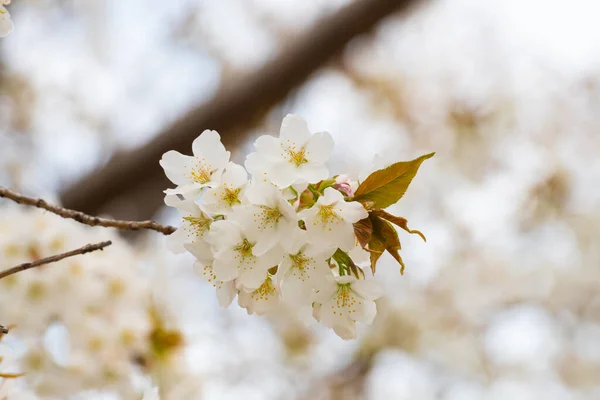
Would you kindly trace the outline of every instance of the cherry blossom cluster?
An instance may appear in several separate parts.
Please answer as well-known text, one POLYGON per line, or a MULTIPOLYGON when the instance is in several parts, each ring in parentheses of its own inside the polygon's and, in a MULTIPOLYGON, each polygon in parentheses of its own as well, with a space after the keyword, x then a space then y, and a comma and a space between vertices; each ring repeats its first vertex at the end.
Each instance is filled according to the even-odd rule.
MULTIPOLYGON (((215 287, 219 303, 224 307, 229 306, 237 295, 239 305, 250 313, 265 314, 282 302, 295 308, 304 321, 309 322, 312 316, 344 338, 356 337, 356 322, 371 323, 376 313, 375 301, 383 292, 373 280, 365 278, 363 270, 358 266, 360 259, 368 259, 367 242, 356 235, 357 228, 371 238, 373 229, 368 208, 374 201, 359 202, 354 199, 358 184, 343 176, 330 177, 327 165, 333 146, 333 139, 327 131, 311 134, 305 121, 298 116, 289 114, 283 119, 279 137, 263 135, 254 142, 255 151, 247 156, 244 166, 232 162, 216 131, 206 130, 192 143, 193 157, 174 151, 165 152, 160 162, 167 177, 178 187, 166 190, 165 203, 179 211, 182 221, 178 230, 167 239, 167 246, 175 253, 188 251, 197 258, 197 272, 215 287)), ((371 250, 381 255, 383 249, 371 250)))
POLYGON ((34 260, 75 248, 84 243, 109 238, 114 242, 110 251, 93 252, 82 258, 69 258, 56 263, 12 275, 0 281, 0 314, 3 324, 14 326, 7 337, 18 342, 24 350, 18 364, 6 365, 7 371, 26 372, 25 376, 16 380, 17 385, 25 384, 39 395, 66 398, 83 390, 100 389, 111 389, 137 397, 139 390, 131 386, 131 377, 141 369, 135 360, 149 353, 149 339, 152 328, 152 318, 148 311, 151 294, 152 282, 144 273, 138 256, 117 234, 84 226, 41 211, 7 207, 0 214, 0 252, 3 256, 0 262, 2 269, 30 260, 34 260))
POLYGON ((10 4, 12 0, 0 0, 0 37, 5 37, 11 32, 13 28, 13 24, 9 13, 5 6, 10 4))

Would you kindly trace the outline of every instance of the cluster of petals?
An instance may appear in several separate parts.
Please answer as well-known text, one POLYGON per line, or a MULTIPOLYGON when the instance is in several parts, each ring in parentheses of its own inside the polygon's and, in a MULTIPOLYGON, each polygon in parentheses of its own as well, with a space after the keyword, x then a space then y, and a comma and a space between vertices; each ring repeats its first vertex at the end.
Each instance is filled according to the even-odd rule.
POLYGON ((10 4, 11 0, 0 0, 0 37, 5 37, 12 31, 13 25, 10 14, 5 6, 10 4))
POLYGON ((226 308, 237 298, 238 304, 250 313, 264 315, 283 302, 296 309, 303 320, 316 319, 346 339, 356 335, 356 322, 371 323, 376 312, 375 300, 382 295, 373 280, 358 279, 336 263, 334 253, 356 251, 357 244, 353 224, 369 216, 362 204, 351 200, 351 183, 342 177, 330 178, 327 163, 333 148, 332 136, 327 132, 311 133, 305 121, 297 115, 290 114, 283 119, 279 137, 263 135, 254 142, 255 151, 247 156, 244 166, 233 163, 217 132, 206 129, 192 144, 192 157, 173 151, 165 153, 160 162, 167 176, 177 187, 165 190, 165 204, 177 209, 181 217, 181 223, 177 231, 167 239, 168 248, 174 252, 188 251, 196 257, 196 273, 215 287, 219 304, 226 308))
MULTIPOLYGON (((39 210, 5 207, 0 213, 0 267, 4 269, 24 262, 49 256, 79 247, 85 243, 95 243, 109 238, 113 243, 109 251, 87 253, 86 258, 72 257, 53 264, 10 276, 0 281, 0 314, 3 324, 14 326, 7 339, 19 342, 21 361, 17 368, 9 367, 6 358, 0 367, 7 365, 8 371, 26 371, 26 375, 17 381, 35 389, 36 393, 44 398, 70 398, 81 391, 105 388, 137 393, 131 382, 131 377, 140 372, 136 357, 148 354, 150 349, 149 336, 153 323, 148 310, 152 289, 151 282, 143 273, 143 267, 136 253, 124 240, 114 233, 93 229, 39 210)), ((0 387, 0 398, 21 398, 11 393, 5 397, 0 387)))

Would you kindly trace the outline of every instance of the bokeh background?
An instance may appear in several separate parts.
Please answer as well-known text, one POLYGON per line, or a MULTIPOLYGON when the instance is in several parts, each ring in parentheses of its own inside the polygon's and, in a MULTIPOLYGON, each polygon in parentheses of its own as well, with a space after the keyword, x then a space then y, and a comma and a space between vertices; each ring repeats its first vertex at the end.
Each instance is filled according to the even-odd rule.
MULTIPOLYGON (((358 175, 372 168, 374 159, 388 163, 435 151, 437 156, 425 163, 404 198, 391 209, 427 235, 428 242, 400 233, 407 272, 401 277, 392 258, 384 256, 375 279, 386 289, 373 327, 361 326, 359 339, 345 342, 321 326, 304 327, 284 310, 268 318, 249 316, 237 306, 219 309, 211 286, 194 277, 191 257, 169 255, 159 234, 114 236, 123 248, 103 263, 112 267, 101 273, 114 294, 116 281, 136 289, 119 306, 112 303, 91 324, 72 308, 86 298, 86 291, 72 289, 69 298, 55 302, 49 293, 64 293, 64 279, 80 283, 75 266, 56 273, 54 291, 43 292, 44 304, 55 304, 43 313, 30 301, 41 281, 34 271, 0 287, 0 318, 20 321, 2 348, 15 353, 13 365, 29 372, 19 384, 41 397, 60 399, 136 399, 142 387, 159 384, 164 399, 205 399, 600 400, 600 134, 600 3, 594 0, 393 0, 127 0, 80 1, 15 0, 9 7, 16 29, 0 43, 0 184, 83 211, 131 219, 154 218, 177 225, 177 216, 162 207, 162 190, 169 187, 157 163, 167 148, 189 153, 191 141, 204 129, 218 129, 235 161, 242 162, 257 134, 277 134, 281 118, 290 111, 305 117, 312 131, 329 131, 337 142, 330 170, 358 175), (158 349, 154 335, 150 345, 152 356, 132 357, 131 343, 120 341, 100 357, 96 337, 105 339, 115 327, 115 318, 137 322, 131 328, 171 334, 158 349), (158 356, 172 348, 176 356, 167 360, 158 356), (20 335, 31 322, 36 335, 20 335), (108 367, 100 372, 94 361, 101 358, 108 367)), ((62 246, 75 247, 73 238, 107 236, 34 211, 29 213, 0 202, 0 265, 9 266, 62 246)))

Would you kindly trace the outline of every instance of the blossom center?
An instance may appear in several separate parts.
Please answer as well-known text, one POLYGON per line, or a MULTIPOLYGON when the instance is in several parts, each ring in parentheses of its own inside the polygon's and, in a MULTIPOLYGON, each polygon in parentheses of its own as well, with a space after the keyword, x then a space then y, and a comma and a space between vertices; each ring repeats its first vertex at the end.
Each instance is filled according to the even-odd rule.
POLYGON ((189 230, 191 230, 192 234, 198 237, 203 236, 205 232, 209 229, 211 222, 212 222, 210 218, 202 217, 204 216, 198 217, 189 215, 183 217, 183 220, 188 222, 190 226, 189 230))
POLYGON ((255 257, 252 252, 252 250, 254 246, 254 244, 249 242, 245 237, 242 242, 235 246, 233 250, 238 253, 235 257, 236 259, 241 257, 241 261, 244 261, 255 258, 255 257))
POLYGON ((205 184, 210 182, 213 171, 208 164, 201 160, 196 159, 195 164, 190 174, 191 179, 195 182, 201 184, 205 184))
POLYGON ((292 263, 292 267, 301 271, 304 271, 308 265, 311 259, 307 257, 304 253, 300 252, 294 255, 289 255, 290 258, 292 263))
POLYGON ((340 220, 344 219, 335 212, 333 203, 330 205, 321 205, 318 210, 316 219, 315 224, 316 226, 317 221, 324 225, 328 225, 334 223, 339 224, 340 220))
POLYGON ((290 144, 285 149, 286 157, 288 161, 298 167, 303 164, 308 163, 306 156, 307 153, 303 145, 299 150, 295 144, 290 144))
POLYGON ((253 292, 251 296, 252 296, 253 300, 268 300, 270 296, 274 295, 276 294, 276 290, 272 282, 271 276, 267 278, 260 287, 253 292))
POLYGON ((283 216, 282 212, 277 208, 273 208, 265 206, 260 206, 260 211, 259 211, 253 215, 258 219, 254 221, 259 223, 258 229, 260 230, 274 229, 279 221, 283 216))
POLYGON ((225 188, 223 191, 222 195, 222 199, 228 203, 229 205, 240 204, 242 203, 239 199, 239 194, 241 190, 241 188, 235 188, 231 187, 229 188, 225 188))
POLYGON ((356 307, 362 305, 362 301, 358 301, 354 295, 350 283, 342 284, 338 283, 338 287, 337 291, 335 295, 335 303, 331 305, 332 310, 334 315, 343 316, 346 312, 349 316, 357 312, 356 307))

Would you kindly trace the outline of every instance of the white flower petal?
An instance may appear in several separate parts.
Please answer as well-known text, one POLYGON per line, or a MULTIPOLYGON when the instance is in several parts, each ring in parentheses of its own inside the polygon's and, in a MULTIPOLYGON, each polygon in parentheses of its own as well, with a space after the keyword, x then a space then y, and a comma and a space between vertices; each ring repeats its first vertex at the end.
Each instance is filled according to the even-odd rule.
MULTIPOLYGON (((325 243, 334 243, 337 247, 346 252, 348 252, 355 247, 356 238, 352 224, 348 223, 341 223, 339 224, 331 224, 327 230, 322 230, 321 236, 327 236, 325 243)), ((318 240, 314 242, 318 244, 318 240)))
POLYGON ((178 254, 185 252, 186 250, 184 246, 185 243, 189 242, 187 233, 183 224, 177 230, 166 238, 166 245, 167 249, 173 253, 178 254))
POLYGON ((225 183, 237 188, 242 186, 246 184, 248 180, 248 174, 245 168, 241 165, 230 162, 224 172, 221 179, 225 183))
POLYGON ((222 258, 216 258, 213 263, 213 267, 214 273, 217 279, 224 282, 230 281, 238 277, 241 274, 236 266, 236 261, 231 253, 222 254, 222 258))
POLYGON ((221 282, 219 287, 217 285, 216 292, 218 302, 221 307, 228 307, 232 302, 237 294, 237 290, 236 290, 234 281, 230 281, 228 282, 221 282))
POLYGON ((184 185, 191 182, 190 178, 188 177, 194 158, 189 156, 184 155, 176 151, 172 150, 163 154, 163 155, 159 163, 164 170, 167 177, 172 182, 177 185, 184 185))
POLYGON ((201 262, 205 264, 212 263, 213 259, 213 255, 211 249, 210 244, 202 240, 200 240, 193 243, 185 243, 184 248, 188 251, 201 262))
POLYGON ((356 313, 353 317, 353 319, 359 321, 363 322, 367 324, 371 324, 377 313, 376 304, 374 301, 365 301, 361 306, 356 308, 356 313))
POLYGON ((385 291, 381 288, 378 284, 371 280, 356 280, 352 286, 353 290, 357 292, 359 295, 367 300, 373 301, 383 296, 385 291))
POLYGON ((279 232, 276 228, 263 231, 259 236, 256 237, 256 243, 253 249, 253 254, 259 256, 264 254, 278 243, 281 237, 279 232))
POLYGON ((282 188, 287 187, 295 183, 298 178, 298 168, 294 165, 286 161, 278 161, 271 164, 269 172, 267 175, 267 179, 277 186, 282 188))
POLYGON ((297 171, 297 174, 300 179, 307 181, 311 183, 316 183, 329 177, 329 171, 327 167, 323 165, 309 164, 308 163, 300 166, 297 171))
POLYGON ((263 281, 258 289, 251 291, 243 291, 239 293, 239 299, 238 301, 240 306, 246 308, 249 314, 255 313, 259 315, 263 315, 278 305, 280 300, 279 292, 271 277, 267 276, 263 281))
POLYGON ((4 6, 0 5, 0 37, 6 37, 13 29, 13 23, 10 16, 9 12, 7 10, 4 6))
POLYGON ((288 140, 293 144, 296 144, 303 147, 308 141, 310 139, 311 135, 305 120, 299 116, 294 114, 288 114, 283 119, 280 132, 280 139, 282 139, 282 143, 285 145, 288 140))
POLYGON ((271 207, 275 207, 277 204, 277 199, 282 196, 278 188, 271 184, 260 181, 253 181, 246 193, 246 197, 250 203, 257 205, 265 205, 271 207))
POLYGON ((225 148, 221 142, 220 136, 216 131, 210 130, 205 130, 200 136, 195 139, 192 145, 193 155, 200 160, 205 161, 213 169, 224 169, 229 162, 230 154, 225 148))
POLYGON ((201 210, 199 206, 195 204, 193 200, 183 200, 179 198, 176 194, 167 194, 164 199, 165 205, 176 208, 183 215, 201 215, 201 210))
POLYGON ((341 209, 341 213, 347 221, 351 223, 355 223, 360 220, 368 217, 368 213, 362 204, 356 201, 350 202, 340 202, 337 206, 341 209))
POLYGON ((255 289, 259 287, 264 280, 268 270, 271 267, 257 266, 253 266, 239 272, 238 282, 245 288, 248 289, 255 289))
POLYGON ((261 136, 255 141, 254 146, 257 151, 264 154, 278 154, 281 152, 282 148, 278 139, 272 136, 268 135, 261 136))
POLYGON ((217 248, 217 249, 231 247, 242 241, 241 231, 239 226, 233 222, 228 220, 220 220, 212 223, 210 230, 205 240, 217 248))
POLYGON ((339 202, 344 202, 343 194, 333 188, 329 187, 324 190, 324 195, 318 199, 318 203, 321 204, 327 205, 332 204, 339 202))
POLYGON ((200 194, 202 187, 195 183, 187 183, 189 184, 179 185, 175 188, 170 189, 166 189, 164 192, 168 195, 175 195, 179 194, 183 196, 187 199, 194 200, 200 194))
POLYGON ((306 146, 306 158, 312 162, 324 164, 329 160, 334 144, 332 136, 326 132, 318 132, 311 136, 306 146))
POLYGON ((345 340, 349 340, 357 338, 356 337, 356 326, 354 322, 348 321, 346 322, 348 323, 341 325, 335 325, 333 328, 335 333, 341 338, 345 340))

